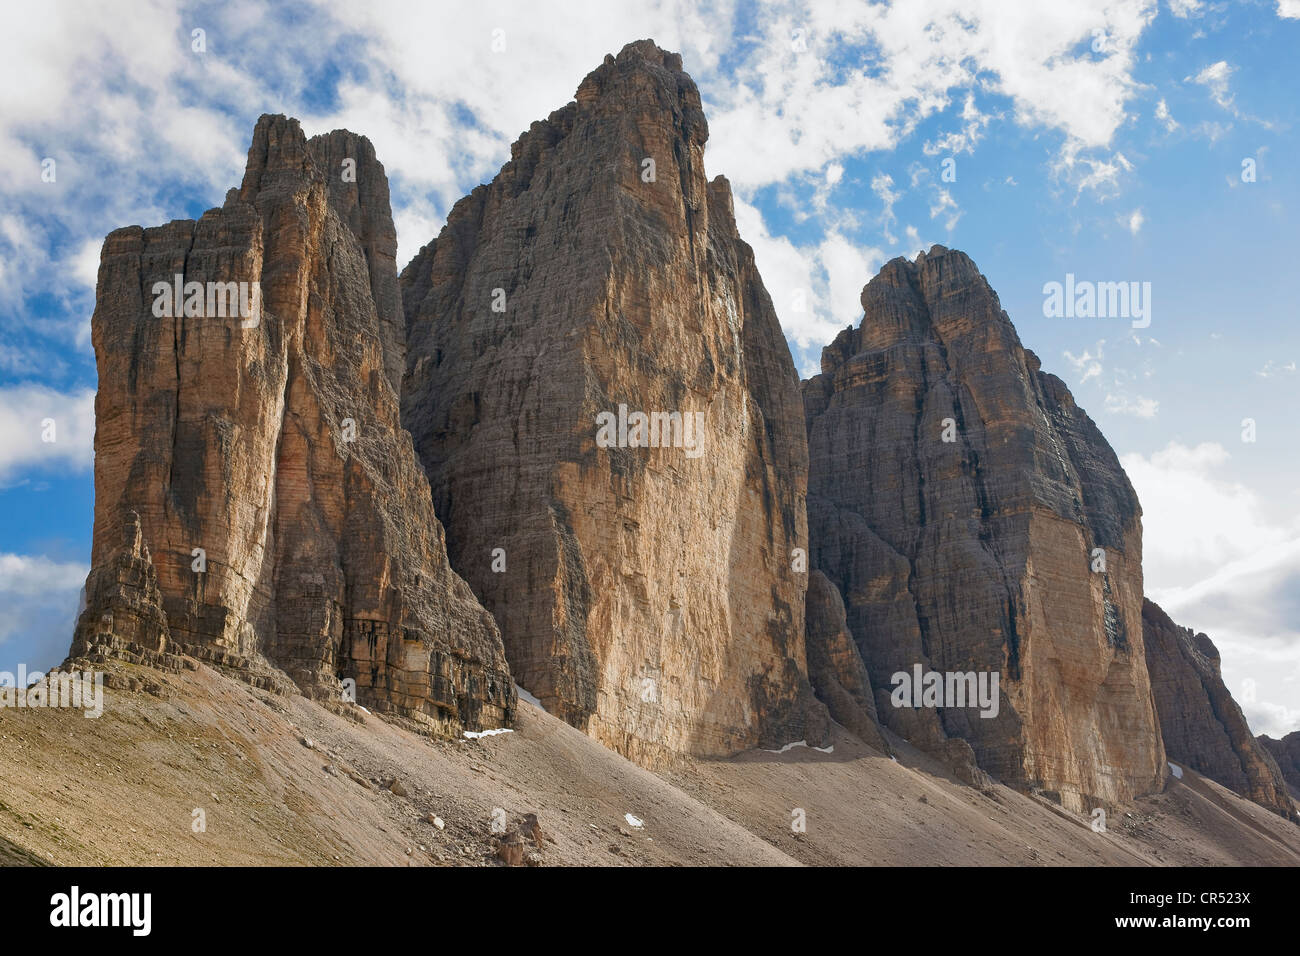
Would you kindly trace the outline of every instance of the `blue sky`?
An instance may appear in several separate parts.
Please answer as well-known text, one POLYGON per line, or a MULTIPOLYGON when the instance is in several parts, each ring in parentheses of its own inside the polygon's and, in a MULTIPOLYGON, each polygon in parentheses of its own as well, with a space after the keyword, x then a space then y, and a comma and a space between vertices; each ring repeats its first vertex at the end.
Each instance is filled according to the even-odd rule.
POLYGON ((1258 732, 1300 729, 1300 382, 1295 277, 1300 141, 1300 0, 1071 2, 745 3, 397 4, 176 4, 159 0, 125 13, 58 2, 16 13, 0 44, 0 358, 0 670, 54 665, 67 648, 91 538, 94 359, 88 331, 99 245, 111 228, 198 216, 239 182, 252 126, 262 111, 297 115, 310 134, 342 126, 369 135, 390 176, 402 265, 438 231, 451 204, 498 169, 521 130, 569 100, 583 76, 628 41, 647 36, 680 53, 700 87, 711 129, 705 167, 732 180, 741 234, 751 243, 803 375, 816 371, 820 349, 842 327, 860 322, 859 291, 885 260, 939 243, 968 252, 993 284, 1026 345, 1067 382, 1119 453, 1144 503, 1147 590, 1181 623, 1209 632, 1224 654, 1224 674, 1258 732), (1151 283, 1151 326, 1135 330, 1126 318, 1045 318, 1043 286, 1070 273, 1082 280, 1151 283), (56 420, 55 442, 40 441, 44 418, 56 420), (1255 420, 1256 441, 1241 440, 1246 418, 1255 420), (55 181, 41 181, 44 160, 54 159, 55 181))

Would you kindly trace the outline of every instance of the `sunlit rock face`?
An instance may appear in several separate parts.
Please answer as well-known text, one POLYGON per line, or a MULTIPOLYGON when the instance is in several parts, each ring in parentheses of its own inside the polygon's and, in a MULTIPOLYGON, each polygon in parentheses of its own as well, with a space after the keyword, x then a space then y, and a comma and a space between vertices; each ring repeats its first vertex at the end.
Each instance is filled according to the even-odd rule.
POLYGON ((995 293, 967 255, 938 246, 912 260, 894 259, 863 289, 861 325, 844 330, 823 352, 821 373, 803 384, 810 457, 809 532, 813 562, 842 593, 848 625, 875 689, 877 711, 883 724, 931 751, 951 752, 950 738, 968 741, 980 768, 1010 784, 1042 790, 1074 810, 1118 802, 1160 788, 1166 766, 1143 651, 1140 507, 1113 451, 1058 377, 1042 372, 1037 357, 1023 348, 995 293), (998 675, 997 712, 968 705, 895 707, 891 699, 895 673, 913 674, 917 664, 925 672, 998 675))
POLYGON ((336 699, 354 686, 357 703, 415 718, 446 731, 501 724, 510 718, 516 699, 496 624, 448 564, 443 533, 409 435, 400 427, 398 392, 404 347, 392 222, 385 174, 366 139, 342 130, 307 140, 295 119, 264 115, 255 130, 242 186, 198 220, 116 230, 103 244, 92 330, 98 366, 93 565, 73 655, 126 654, 145 661, 181 651, 262 684, 336 699), (242 308, 228 308, 213 283, 246 283, 242 308))
POLYGON ((436 509, 446 523, 451 560, 499 622, 515 678, 550 710, 630 758, 652 765, 679 753, 724 754, 754 746, 820 740, 829 723, 807 686, 804 640, 805 570, 794 570, 794 549, 806 547, 806 449, 797 376, 776 316, 747 246, 737 235, 727 181, 705 177, 703 152, 708 131, 698 91, 676 56, 642 40, 611 56, 582 82, 573 101, 523 133, 497 177, 455 205, 442 232, 402 272, 402 289, 409 335, 402 415, 430 478, 436 509), (632 415, 680 415, 684 435, 645 447, 632 415))

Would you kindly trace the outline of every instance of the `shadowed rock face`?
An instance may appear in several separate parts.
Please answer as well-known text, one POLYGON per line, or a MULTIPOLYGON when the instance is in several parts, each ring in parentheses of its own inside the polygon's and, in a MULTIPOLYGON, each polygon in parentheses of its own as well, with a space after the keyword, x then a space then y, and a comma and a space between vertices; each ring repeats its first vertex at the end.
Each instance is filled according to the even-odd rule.
POLYGON ((880 731, 875 695, 870 678, 846 622, 844 603, 838 589, 819 570, 810 571, 806 603, 806 639, 810 682, 818 698, 826 704, 832 719, 887 755, 892 752, 880 731))
POLYGON ((422 719, 447 731, 508 721, 516 700, 496 625, 447 562, 443 532, 409 436, 400 428, 396 381, 403 363, 402 321, 394 261, 395 244, 385 175, 366 139, 341 130, 308 141, 295 120, 264 115, 256 126, 242 186, 199 220, 114 231, 103 244, 92 330, 98 365, 93 566, 72 652, 81 658, 118 652, 146 661, 179 649, 266 685, 283 684, 285 673, 307 694, 338 698, 341 677, 356 680, 358 703, 422 719), (188 282, 260 282, 261 314, 245 319, 206 314, 157 315, 154 283, 171 283, 178 273, 188 282))
POLYGON ((864 320, 823 350, 822 373, 803 384, 810 456, 809 523, 812 561, 843 594, 848 626, 871 678, 882 723, 929 750, 947 751, 949 737, 968 740, 981 768, 1006 782, 1055 794, 1071 810, 1120 801, 1159 788, 1166 768, 1143 655, 1140 507, 1114 453, 1059 379, 1041 372, 1037 357, 1023 348, 995 293, 966 255, 937 246, 913 262, 895 258, 863 290, 864 320), (890 703, 891 675, 916 666, 942 672, 997 671, 1001 690, 998 715, 984 719, 975 707, 897 708, 890 703), (1095 548, 1105 553, 1105 570, 1093 570, 1095 548))
POLYGON ((1268 746, 1252 736, 1244 716, 1220 676, 1220 654, 1207 636, 1176 625, 1158 605, 1146 599, 1143 610, 1146 659, 1168 759, 1183 764, 1238 793, 1293 820, 1300 820, 1287 790, 1284 775, 1268 746))
POLYGON ((499 621, 514 676, 551 711, 633 759, 650 764, 673 752, 715 754, 821 736, 827 723, 807 687, 803 629, 806 574, 791 571, 792 549, 806 547, 806 448, 794 365, 748 246, 738 238, 726 180, 706 181, 702 159, 707 127, 696 88, 677 56, 640 40, 587 76, 572 103, 531 125, 496 178, 455 205, 440 236, 421 251, 401 276, 409 337, 402 415, 428 473, 436 507, 446 523, 452 562, 499 621), (681 447, 598 446, 598 415, 620 410, 699 416, 700 455, 681 447))
POLYGON ((1270 753, 1278 765, 1279 770, 1293 797, 1300 799, 1300 731, 1289 733, 1279 740, 1262 734, 1255 739, 1270 753))

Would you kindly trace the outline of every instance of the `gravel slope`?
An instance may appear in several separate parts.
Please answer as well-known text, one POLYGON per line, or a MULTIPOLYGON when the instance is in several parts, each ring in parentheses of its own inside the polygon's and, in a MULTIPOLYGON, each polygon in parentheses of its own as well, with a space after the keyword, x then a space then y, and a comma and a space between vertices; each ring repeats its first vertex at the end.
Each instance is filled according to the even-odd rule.
POLYGON ((105 713, 93 721, 74 711, 0 709, 0 863, 215 865, 498 865, 494 820, 516 830, 525 814, 536 813, 544 837, 524 846, 540 865, 769 865, 820 864, 919 865, 1049 865, 1239 864, 1300 865, 1300 829, 1187 770, 1161 794, 1142 799, 1100 833, 1046 801, 998 786, 985 794, 955 782, 941 766, 895 737, 896 763, 837 727, 832 754, 797 746, 782 754, 751 752, 724 761, 686 761, 658 776, 640 768, 525 702, 516 732, 476 740, 436 741, 345 704, 336 712, 301 698, 269 695, 204 668, 147 677, 157 693, 107 690, 105 713), (791 830, 795 809, 804 810, 806 833, 791 830), (195 808, 204 811, 206 830, 194 832, 195 808))

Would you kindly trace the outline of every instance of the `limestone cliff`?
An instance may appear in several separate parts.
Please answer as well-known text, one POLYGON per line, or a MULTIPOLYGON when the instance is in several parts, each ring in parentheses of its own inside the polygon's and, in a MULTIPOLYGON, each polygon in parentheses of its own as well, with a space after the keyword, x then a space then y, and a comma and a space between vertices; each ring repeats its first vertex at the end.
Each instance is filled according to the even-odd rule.
POLYGON ((887 754, 892 751, 880 730, 878 712, 871 680, 847 625, 844 604, 838 589, 818 569, 810 572, 806 604, 806 638, 810 681, 818 698, 826 704, 833 719, 854 733, 861 739, 887 754))
POLYGON ((821 736, 828 722, 808 689, 804 645, 805 571, 792 569, 795 548, 806 548, 806 450, 796 373, 774 310, 734 221, 727 181, 705 179, 703 152, 708 131, 698 91, 676 56, 642 40, 611 56, 580 84, 575 100, 523 133, 497 177, 455 205, 442 232, 401 273, 409 340, 402 416, 427 470, 454 566, 499 621, 515 678, 550 710, 624 754, 650 765, 678 751, 709 755, 821 736))
POLYGON ((1266 735, 1259 735, 1256 739, 1271 755, 1277 764, 1290 793, 1294 799, 1300 800, 1300 731, 1295 731, 1277 740, 1266 735))
POLYGON ((1169 760, 1184 764, 1234 791, 1291 819, 1299 819, 1274 755, 1251 735, 1245 717, 1221 678, 1219 652, 1207 636, 1176 625, 1158 605, 1146 599, 1143 608, 1145 650, 1155 703, 1169 760))
POLYGON ((92 330, 98 365, 93 565, 72 651, 76 657, 116 654, 149 661, 172 652, 187 653, 260 683, 284 685, 286 676, 307 694, 337 698, 350 677, 359 703, 420 719, 440 729, 497 725, 510 718, 516 698, 496 624, 448 564, 443 533, 409 436, 400 426, 396 381, 404 360, 394 238, 385 173, 365 139, 341 130, 308 140, 295 120, 265 115, 256 125, 242 186, 199 220, 114 231, 103 244, 92 330))
POLYGON ((1059 379, 1042 372, 1036 356, 1023 348, 995 293, 966 254, 937 246, 913 262, 895 258, 863 290, 861 327, 845 329, 823 352, 821 374, 803 384, 810 457, 809 528, 812 561, 843 594, 847 623, 874 687, 881 722, 925 748, 948 753, 951 739, 967 740, 981 768, 1009 784, 1042 790, 1077 812, 1160 788, 1166 770, 1143 652, 1140 507, 1113 451, 1059 379), (913 674, 917 664, 923 672, 998 674, 1000 694, 996 715, 968 706, 894 707, 894 673, 913 674))

